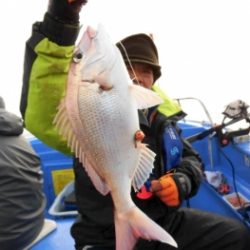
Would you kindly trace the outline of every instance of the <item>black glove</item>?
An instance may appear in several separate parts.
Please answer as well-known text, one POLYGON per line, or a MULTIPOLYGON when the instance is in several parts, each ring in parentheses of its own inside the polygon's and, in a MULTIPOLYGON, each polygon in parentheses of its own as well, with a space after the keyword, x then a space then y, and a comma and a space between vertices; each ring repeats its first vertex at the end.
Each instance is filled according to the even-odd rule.
POLYGON ((78 24, 79 22, 79 12, 81 11, 81 7, 86 4, 88 0, 49 0, 48 10, 47 13, 54 19, 59 21, 63 23, 72 24, 78 24))

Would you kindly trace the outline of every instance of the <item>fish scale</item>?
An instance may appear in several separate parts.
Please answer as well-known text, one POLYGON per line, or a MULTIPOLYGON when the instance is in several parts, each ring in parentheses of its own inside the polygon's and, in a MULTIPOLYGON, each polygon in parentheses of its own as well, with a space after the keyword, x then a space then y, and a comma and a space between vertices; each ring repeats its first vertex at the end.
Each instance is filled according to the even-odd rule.
MULTIPOLYGON (((88 127, 83 127, 83 131, 82 135, 86 138, 86 134, 91 137, 91 145, 94 145, 88 150, 92 150, 94 152, 97 162, 101 162, 106 157, 120 159, 119 151, 115 150, 114 152, 115 147, 113 145, 109 144, 113 142, 119 142, 120 138, 121 138, 123 133, 118 134, 114 132, 113 126, 116 126, 115 123, 122 119, 121 113, 117 111, 117 108, 114 108, 115 98, 116 100, 117 96, 111 94, 111 98, 107 96, 106 97, 101 94, 100 95, 94 95, 92 91, 87 91, 82 87, 79 91, 79 96, 86 101, 82 106, 79 101, 79 111, 81 119, 89 119, 88 127), (99 124, 107 124, 108 121, 109 132, 108 135, 101 129, 99 124), (102 144, 109 139, 109 143, 108 143, 102 144), (106 150, 100 150, 103 146, 106 150), (105 110, 109 110, 109 113, 106 112, 104 113, 105 110), (101 109, 99 108, 101 104, 101 109), (102 98, 102 101, 99 99, 102 98), (88 101, 85 100, 88 99, 88 101), (92 118, 95 117, 95 119, 92 118)), ((122 132, 122 127, 120 131, 122 132)))
MULTIPOLYGON (((108 135, 110 139, 113 137, 114 141, 119 141, 119 140, 123 135, 122 131, 125 131, 126 127, 125 122, 121 122, 127 114, 123 112, 123 114, 121 113, 120 108, 118 108, 113 104, 117 103, 118 98, 119 100, 119 96, 111 93, 115 91, 110 90, 109 96, 105 95, 95 96, 96 100, 94 99, 91 101, 95 104, 90 107, 84 105, 82 108, 83 109, 82 111, 80 107, 80 114, 81 112, 83 118, 85 119, 84 114, 85 112, 89 113, 93 112, 92 117, 94 116, 95 118, 95 126, 100 126, 97 124, 106 124, 109 128, 110 132, 108 135), (118 136, 118 138, 112 136, 116 136, 117 127, 115 126, 119 126, 121 131, 118 136)), ((82 92, 85 92, 86 98, 90 98, 89 97, 87 92, 83 90, 82 92)), ((137 124, 137 129, 139 125, 140 124, 137 124)), ((102 130, 99 127, 100 131, 102 130)))

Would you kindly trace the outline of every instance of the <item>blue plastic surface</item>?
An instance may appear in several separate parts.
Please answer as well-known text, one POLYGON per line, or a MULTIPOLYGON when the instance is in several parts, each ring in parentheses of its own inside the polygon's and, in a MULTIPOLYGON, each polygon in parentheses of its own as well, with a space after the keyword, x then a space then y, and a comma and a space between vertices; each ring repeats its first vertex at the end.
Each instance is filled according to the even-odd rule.
POLYGON ((56 171, 59 173, 60 170, 62 174, 63 175, 58 177, 58 183, 60 180, 61 187, 59 191, 62 190, 65 185, 73 179, 67 176, 64 178, 62 169, 63 170, 72 170, 72 177, 73 175, 73 171, 72 169, 73 161, 72 157, 67 156, 55 150, 44 144, 39 140, 35 138, 31 138, 30 142, 32 146, 39 156, 40 156, 42 165, 42 169, 44 176, 44 191, 47 198, 47 207, 46 205, 47 211, 52 204, 53 203, 56 196, 59 192, 56 193, 55 186, 56 184, 53 179, 52 173, 56 171))
POLYGON ((69 210, 70 209, 66 206, 64 201, 65 201, 66 196, 74 192, 74 181, 72 181, 64 187, 64 189, 58 194, 48 212, 49 214, 49 215, 57 217, 73 216, 77 216, 78 214, 78 212, 76 210, 76 205, 71 207, 73 208, 69 210))
POLYGON ((70 234, 70 229, 75 219, 76 218, 62 218, 56 220, 57 225, 57 229, 52 232, 42 240, 37 243, 37 244, 33 246, 31 250, 73 250, 75 249, 74 245, 74 241, 70 234))

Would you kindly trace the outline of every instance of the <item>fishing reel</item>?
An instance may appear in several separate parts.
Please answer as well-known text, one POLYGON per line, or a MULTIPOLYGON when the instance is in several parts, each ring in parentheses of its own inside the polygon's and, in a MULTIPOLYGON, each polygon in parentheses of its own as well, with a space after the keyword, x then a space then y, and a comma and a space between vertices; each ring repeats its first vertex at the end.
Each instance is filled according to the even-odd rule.
POLYGON ((225 131, 221 130, 227 126, 228 126, 243 120, 250 124, 250 115, 248 112, 249 105, 245 103, 245 102, 241 100, 237 100, 237 101, 232 102, 226 106, 226 109, 221 113, 225 116, 224 117, 220 126, 220 127, 221 128, 216 130, 221 146, 225 146, 229 144, 232 139, 239 136, 243 136, 249 134, 250 130, 250 126, 244 129, 241 129, 223 132, 225 131), (224 122, 228 119, 230 119, 229 122, 224 122))
POLYGON ((226 108, 224 112, 221 113, 224 114, 224 118, 223 120, 227 118, 234 119, 247 119, 245 120, 249 123, 250 120, 249 119, 250 114, 247 111, 249 105, 244 102, 240 100, 239 100, 232 102, 226 106, 226 108))

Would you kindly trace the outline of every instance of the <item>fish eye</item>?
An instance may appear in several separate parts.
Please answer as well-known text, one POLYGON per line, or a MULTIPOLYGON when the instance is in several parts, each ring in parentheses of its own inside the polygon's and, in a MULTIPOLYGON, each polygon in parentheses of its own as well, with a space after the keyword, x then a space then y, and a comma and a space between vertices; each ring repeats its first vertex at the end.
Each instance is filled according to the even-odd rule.
POLYGON ((79 63, 83 57, 83 56, 82 52, 78 51, 77 50, 75 54, 74 52, 73 60, 75 63, 79 63))

